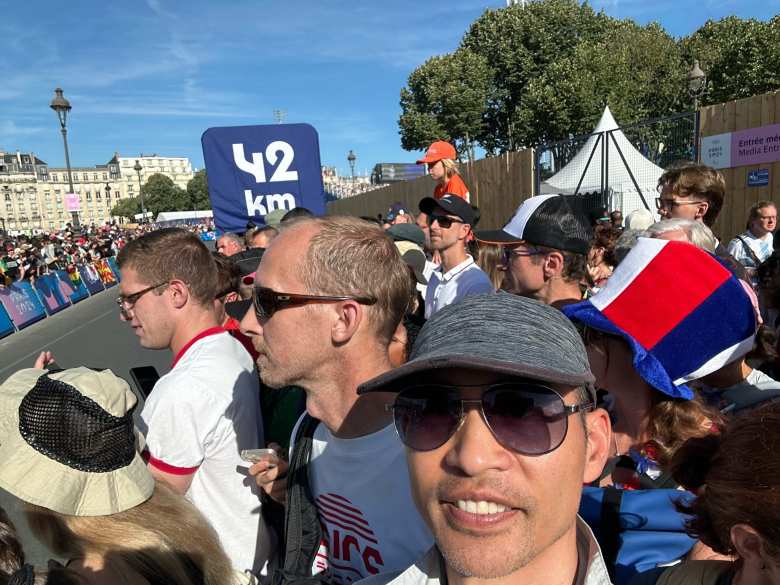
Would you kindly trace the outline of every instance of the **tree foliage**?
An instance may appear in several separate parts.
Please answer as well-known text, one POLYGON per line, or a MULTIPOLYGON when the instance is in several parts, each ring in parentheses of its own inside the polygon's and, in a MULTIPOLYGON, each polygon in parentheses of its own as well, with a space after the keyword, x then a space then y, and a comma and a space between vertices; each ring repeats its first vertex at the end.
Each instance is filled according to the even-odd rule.
POLYGON ((449 55, 431 58, 409 76, 409 88, 404 88, 401 93, 401 104, 403 111, 399 123, 401 128, 402 144, 405 149, 423 149, 436 140, 446 140, 455 144, 460 150, 468 146, 483 133, 483 114, 487 105, 488 90, 491 73, 485 58, 467 49, 461 49, 449 55))
POLYGON ((193 178, 187 183, 187 193, 190 200, 191 208, 197 210, 207 210, 211 209, 206 172, 205 169, 196 172, 193 178))
POLYGON ((435 139, 448 139, 462 149, 467 136, 491 154, 590 132, 607 104, 622 125, 653 117, 660 117, 692 109, 692 99, 687 93, 686 76, 696 57, 710 80, 702 103, 715 103, 749 96, 780 88, 780 15, 767 22, 729 17, 717 22, 710 21, 688 37, 676 40, 655 22, 643 27, 628 19, 615 19, 577 0, 540 0, 523 7, 519 5, 486 11, 470 26, 456 52, 428 60, 411 74, 401 93, 400 133, 404 149, 422 149, 435 139))
POLYGON ((141 212, 140 201, 134 197, 127 198, 118 200, 111 210, 111 215, 117 217, 123 217, 134 222, 134 216, 141 212))

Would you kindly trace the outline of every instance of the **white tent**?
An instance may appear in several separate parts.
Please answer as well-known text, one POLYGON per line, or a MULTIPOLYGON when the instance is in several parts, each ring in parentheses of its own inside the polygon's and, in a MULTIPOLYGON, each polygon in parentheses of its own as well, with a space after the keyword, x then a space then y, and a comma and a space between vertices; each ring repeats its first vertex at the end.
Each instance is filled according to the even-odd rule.
POLYGON ((212 218, 214 213, 210 210, 204 211, 183 211, 161 212, 157 215, 156 223, 169 226, 180 224, 202 223, 198 221, 207 218, 212 218))
POLYGON ((599 122, 593 132, 579 152, 557 173, 542 183, 541 193, 559 193, 568 194, 602 191, 602 176, 607 182, 607 190, 611 196, 611 209, 621 209, 624 216, 636 209, 645 208, 641 198, 631 177, 632 174, 652 212, 655 212, 653 201, 656 196, 656 186, 663 169, 644 157, 623 134, 607 106, 599 122), (631 171, 630 175, 627 166, 631 171))

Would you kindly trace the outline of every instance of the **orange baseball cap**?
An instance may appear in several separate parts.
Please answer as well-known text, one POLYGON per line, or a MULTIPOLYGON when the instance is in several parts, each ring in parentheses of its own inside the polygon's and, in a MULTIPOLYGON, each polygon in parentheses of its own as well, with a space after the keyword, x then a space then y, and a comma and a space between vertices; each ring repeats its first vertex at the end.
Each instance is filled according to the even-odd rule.
POLYGON ((417 160, 417 164, 425 164, 439 161, 443 159, 449 159, 453 160, 457 158, 457 154, 455 148, 449 143, 445 141, 436 141, 428 149, 423 159, 417 160))

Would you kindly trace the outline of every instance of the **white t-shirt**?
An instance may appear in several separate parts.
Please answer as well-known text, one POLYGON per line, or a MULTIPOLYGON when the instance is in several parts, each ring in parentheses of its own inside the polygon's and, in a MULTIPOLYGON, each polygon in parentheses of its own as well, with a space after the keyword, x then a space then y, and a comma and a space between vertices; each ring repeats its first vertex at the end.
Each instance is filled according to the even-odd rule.
POLYGON ((425 300, 425 318, 428 319, 440 309, 456 302, 469 295, 489 293, 496 292, 487 274, 479 268, 470 255, 467 259, 445 273, 442 272, 443 268, 439 267, 432 272, 428 282, 425 300))
MULTIPOLYGON (((309 469, 310 487, 317 506, 323 533, 323 540, 313 567, 313 575, 328 570, 331 582, 344 585, 381 572, 405 569, 433 545, 433 538, 416 509, 411 496, 407 464, 404 450, 392 424, 367 436, 351 439, 335 438, 324 424, 319 424, 313 437, 311 461, 309 469)), ((301 418, 292 433, 295 437, 301 418)))
POLYGON ((211 523, 235 569, 260 572, 272 551, 270 536, 260 513, 261 502, 255 482, 248 474, 248 464, 240 459, 239 450, 263 447, 262 420, 259 401, 259 384, 253 361, 244 347, 220 327, 200 333, 179 355, 172 370, 158 381, 146 401, 141 416, 150 464, 164 472, 183 475, 195 472, 191 485, 186 495, 211 523))
POLYGON ((739 262, 747 268, 759 268, 757 264, 748 250, 746 249, 745 244, 749 247, 761 262, 765 261, 773 253, 773 234, 769 233, 760 239, 747 230, 738 237, 731 240, 728 246, 728 252, 739 262))

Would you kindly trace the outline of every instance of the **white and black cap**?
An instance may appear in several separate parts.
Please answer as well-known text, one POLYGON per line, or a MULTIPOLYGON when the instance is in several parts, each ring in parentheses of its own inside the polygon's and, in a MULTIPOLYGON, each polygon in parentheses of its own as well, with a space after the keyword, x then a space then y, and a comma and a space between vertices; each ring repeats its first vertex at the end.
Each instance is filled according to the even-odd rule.
POLYGON ((575 200, 574 196, 552 194, 531 197, 520 205, 511 219, 502 230, 478 231, 475 235, 478 241, 501 244, 526 243, 549 247, 559 250, 582 254, 588 254, 592 234, 586 217, 575 200))

